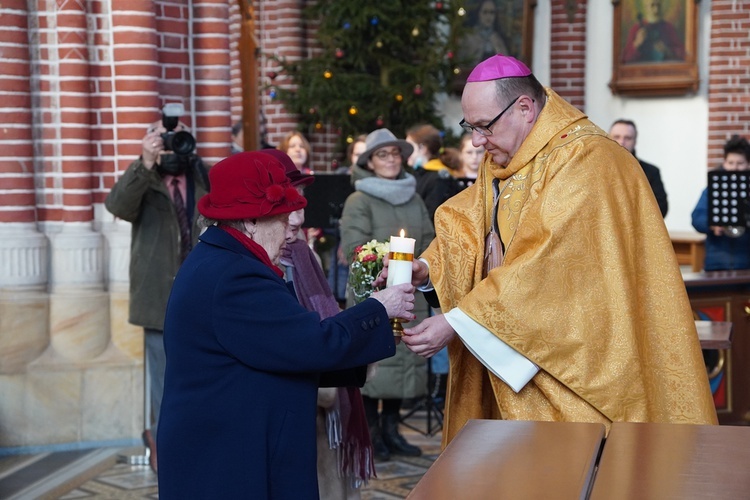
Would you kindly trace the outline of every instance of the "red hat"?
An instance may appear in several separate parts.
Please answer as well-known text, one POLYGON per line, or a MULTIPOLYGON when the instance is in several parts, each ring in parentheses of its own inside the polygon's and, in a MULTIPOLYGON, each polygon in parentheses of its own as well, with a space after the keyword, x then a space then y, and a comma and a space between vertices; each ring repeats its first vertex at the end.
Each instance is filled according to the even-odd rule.
POLYGON ((259 218, 293 212, 306 206, 307 202, 291 184, 285 173, 283 165, 272 156, 260 152, 253 151, 239 153, 228 157, 213 166, 209 172, 211 191, 198 201, 198 210, 206 218, 219 220, 234 220, 259 218))
POLYGON ((286 175, 294 186, 308 186, 314 182, 314 176, 302 173, 287 154, 281 150, 273 149, 265 149, 258 152, 272 156, 280 162, 284 166, 286 175))

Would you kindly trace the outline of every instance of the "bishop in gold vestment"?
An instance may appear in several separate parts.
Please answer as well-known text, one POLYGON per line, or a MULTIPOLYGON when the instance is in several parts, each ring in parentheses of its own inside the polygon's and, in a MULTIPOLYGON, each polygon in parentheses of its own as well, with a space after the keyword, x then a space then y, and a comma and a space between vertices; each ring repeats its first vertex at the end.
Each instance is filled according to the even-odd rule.
MULTIPOLYGON (((460 328, 449 342, 450 373, 443 440, 446 445, 469 419, 488 418, 526 420, 600 422, 608 427, 614 421, 716 424, 716 416, 689 301, 670 240, 651 189, 636 159, 579 111, 549 89, 543 89, 547 101, 540 106, 523 141, 503 166, 495 162, 489 145, 476 183, 442 205, 435 215, 436 239, 421 257, 429 264, 429 277, 448 319, 454 309, 538 366, 538 372, 517 393, 478 360, 477 351, 468 349, 460 328), (484 278, 485 237, 490 230, 493 210, 493 179, 498 179, 497 225, 504 248, 504 261, 484 278)), ((408 329, 404 342, 416 348, 427 327, 419 325, 408 329)), ((438 318, 430 318, 422 324, 437 324, 438 318)), ((490 127, 490 134, 505 133, 490 127)), ((477 140, 477 127, 469 125, 477 140)))

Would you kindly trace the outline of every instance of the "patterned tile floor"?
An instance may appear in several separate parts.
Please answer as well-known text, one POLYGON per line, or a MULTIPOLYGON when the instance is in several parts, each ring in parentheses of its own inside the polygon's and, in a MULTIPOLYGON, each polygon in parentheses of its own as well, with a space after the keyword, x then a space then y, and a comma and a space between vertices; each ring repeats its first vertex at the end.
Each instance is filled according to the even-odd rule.
MULTIPOLYGON (((158 499, 158 487, 156 475, 146 466, 134 466, 119 462, 120 457, 136 456, 143 453, 143 448, 108 448, 4 457, 0 457, 0 499, 14 500, 49 499, 73 500, 80 499, 158 499)), ((427 429, 425 412, 417 412, 405 421, 416 430, 403 425, 400 430, 409 442, 418 446, 423 450, 423 456, 415 458, 399 457, 376 465, 378 478, 372 481, 362 492, 362 500, 388 500, 405 498, 437 457, 440 451, 441 432, 435 430, 435 421, 431 429, 437 433, 427 437, 421 432, 427 429)))

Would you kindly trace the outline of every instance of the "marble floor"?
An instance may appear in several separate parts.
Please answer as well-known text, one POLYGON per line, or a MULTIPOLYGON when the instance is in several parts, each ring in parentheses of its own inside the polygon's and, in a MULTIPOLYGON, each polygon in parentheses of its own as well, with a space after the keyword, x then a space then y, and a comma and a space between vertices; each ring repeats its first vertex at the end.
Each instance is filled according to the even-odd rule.
MULTIPOLYGON (((139 457, 145 452, 142 447, 127 448, 104 448, 0 457, 0 499, 13 500, 59 499, 63 500, 86 499, 158 499, 157 477, 148 466, 131 465, 122 462, 132 462, 134 457, 139 457)), ((423 450, 423 455, 417 458, 399 457, 376 465, 377 479, 372 480, 362 491, 362 500, 388 500, 405 498, 439 454, 441 434, 435 420, 431 419, 429 433, 425 411, 417 411, 404 420, 400 430, 409 442, 418 446, 423 450)))

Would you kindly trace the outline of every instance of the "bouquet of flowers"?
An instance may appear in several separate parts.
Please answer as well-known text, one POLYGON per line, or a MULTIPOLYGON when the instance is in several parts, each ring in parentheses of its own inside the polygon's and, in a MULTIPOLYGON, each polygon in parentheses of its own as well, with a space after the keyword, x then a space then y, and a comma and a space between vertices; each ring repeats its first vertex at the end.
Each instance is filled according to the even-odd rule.
POLYGON ((355 248, 353 257, 350 269, 348 281, 354 295, 355 302, 360 303, 369 297, 375 290, 372 285, 383 267, 383 258, 389 253, 389 242, 380 242, 374 239, 366 243, 355 248))

